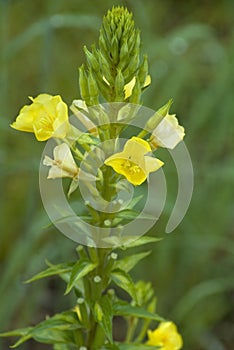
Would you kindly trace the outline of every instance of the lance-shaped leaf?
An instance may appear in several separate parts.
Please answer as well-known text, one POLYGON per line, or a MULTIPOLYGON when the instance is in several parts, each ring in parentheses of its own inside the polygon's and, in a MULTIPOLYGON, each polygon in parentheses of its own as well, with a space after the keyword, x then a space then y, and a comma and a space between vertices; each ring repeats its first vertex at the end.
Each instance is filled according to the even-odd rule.
POLYGON ((127 256, 124 258, 115 262, 114 267, 114 269, 118 268, 123 270, 127 272, 128 272, 133 269, 138 262, 149 255, 152 252, 150 251, 146 252, 145 252, 132 255, 128 256, 127 256))
POLYGON ((94 308, 94 315, 97 323, 98 322, 99 323, 108 339, 112 344, 113 339, 112 334, 112 321, 113 315, 112 304, 108 295, 104 295, 100 300, 95 303, 94 308))
POLYGON ((93 270, 94 270, 97 265, 98 264, 91 263, 89 260, 81 259, 73 266, 71 273, 70 279, 65 292, 65 295, 68 294, 75 285, 78 280, 85 276, 90 272, 93 270))
POLYGON ((129 274, 123 270, 121 269, 116 269, 111 272, 111 277, 112 281, 122 289, 126 291, 133 299, 133 300, 137 302, 137 300, 134 283, 133 282, 129 274))
POLYGON ((123 244, 121 248, 123 249, 127 248, 131 248, 147 244, 157 242, 161 240, 162 240, 162 238, 158 238, 149 236, 143 236, 139 238, 138 239, 138 235, 137 237, 132 236, 134 237, 129 236, 129 239, 123 244), (134 239, 135 237, 135 241, 134 239))
POLYGON ((113 306, 114 315, 121 316, 132 316, 140 318, 144 318, 153 320, 161 322, 162 321, 164 321, 164 319, 158 315, 154 313, 152 313, 141 307, 136 306, 132 306, 132 305, 126 302, 118 301, 113 306))
POLYGON ((30 327, 22 329, 14 330, 14 331, 1 334, 1 336, 20 336, 20 339, 11 347, 15 348, 28 340, 32 338, 39 342, 43 343, 52 344, 59 343, 70 344, 74 344, 73 335, 73 331, 79 329, 83 327, 79 322, 76 315, 74 311, 67 311, 62 313, 54 315, 53 317, 49 318, 44 321, 40 323, 35 327, 30 327))
POLYGON ((56 265, 54 265, 50 264, 49 268, 45 269, 47 270, 42 271, 31 278, 24 283, 29 283, 40 279, 56 275, 60 275, 71 272, 72 268, 73 267, 75 263, 73 262, 69 262, 71 263, 63 263, 56 265))

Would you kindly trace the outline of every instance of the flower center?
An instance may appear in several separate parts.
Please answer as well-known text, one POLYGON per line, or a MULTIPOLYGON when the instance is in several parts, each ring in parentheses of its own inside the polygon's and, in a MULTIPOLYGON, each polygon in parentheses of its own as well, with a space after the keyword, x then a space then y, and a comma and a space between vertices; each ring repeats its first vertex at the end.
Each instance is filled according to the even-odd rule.
POLYGON ((131 175, 134 175, 141 172, 141 168, 137 165, 131 161, 130 160, 126 160, 122 163, 122 167, 131 175))

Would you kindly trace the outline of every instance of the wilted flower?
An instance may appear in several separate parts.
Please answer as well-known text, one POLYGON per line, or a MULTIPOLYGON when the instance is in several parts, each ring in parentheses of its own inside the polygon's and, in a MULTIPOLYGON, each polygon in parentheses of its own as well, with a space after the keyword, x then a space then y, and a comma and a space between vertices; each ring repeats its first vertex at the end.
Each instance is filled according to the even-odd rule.
POLYGON ((55 147, 53 151, 54 160, 49 157, 47 156, 46 155, 43 161, 43 164, 51 167, 47 178, 50 179, 69 177, 74 179, 77 180, 78 178, 79 169, 74 160, 71 151, 69 147, 66 143, 62 143, 62 144, 55 147))
POLYGON ((158 125, 152 133, 152 137, 151 138, 150 143, 153 147, 154 148, 163 147, 171 149, 175 148, 177 144, 183 140, 185 134, 184 129, 183 127, 179 125, 178 121, 175 115, 176 114, 172 115, 167 114, 158 125))
POLYGON ((27 105, 22 108, 15 122, 11 124, 11 127, 17 130, 28 132, 34 132, 36 137, 38 141, 44 141, 52 137, 59 138, 64 138, 69 130, 68 113, 68 109, 66 104, 64 103, 59 95, 55 96, 52 96, 48 94, 40 94, 35 98, 29 97, 33 103, 31 105, 27 105))
POLYGON ((159 327, 155 330, 154 331, 148 330, 148 337, 149 339, 146 344, 149 345, 155 346, 161 350, 177 350, 181 349, 183 345, 183 341, 181 335, 178 333, 176 325, 172 322, 167 321, 169 322, 164 322, 160 323, 159 327))
POLYGON ((149 143, 142 139, 137 137, 133 137, 127 141, 122 152, 114 154, 105 160, 105 164, 112 167, 116 172, 125 176, 129 182, 135 185, 139 185, 143 183, 146 179, 150 172, 153 172, 159 169, 163 164, 163 162, 156 158, 144 155, 152 150, 149 143))

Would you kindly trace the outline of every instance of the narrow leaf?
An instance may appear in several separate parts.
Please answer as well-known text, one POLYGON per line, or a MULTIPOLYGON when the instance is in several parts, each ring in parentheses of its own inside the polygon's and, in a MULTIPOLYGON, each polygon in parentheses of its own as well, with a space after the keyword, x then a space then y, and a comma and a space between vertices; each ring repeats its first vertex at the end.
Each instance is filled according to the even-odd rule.
POLYGON ((154 350, 160 349, 160 348, 154 345, 155 346, 147 345, 143 345, 142 343, 136 344, 126 344, 120 343, 119 346, 119 350, 149 350, 156 349, 154 350))
POLYGON ((149 255, 152 252, 150 251, 146 252, 136 254, 129 256, 126 257, 120 260, 115 262, 114 267, 115 269, 118 268, 123 270, 127 272, 128 272, 133 269, 138 262, 149 255))
POLYGON ((71 273, 70 279, 66 290, 64 295, 68 294, 75 285, 78 280, 85 276, 90 272, 95 269, 95 267, 98 265, 95 263, 91 263, 90 261, 83 259, 84 260, 79 260, 73 267, 71 273))
POLYGON ((159 322, 164 321, 164 319, 158 315, 154 313, 152 313, 148 311, 143 308, 136 306, 132 306, 132 305, 125 302, 116 302, 113 307, 114 315, 125 316, 132 316, 136 317, 149 319, 159 321, 159 322))
POLYGON ((107 337, 111 343, 113 342, 112 331, 112 321, 113 315, 112 304, 108 296, 106 295, 101 298, 100 303, 101 307, 103 311, 104 315, 101 325, 107 337))
POLYGON ((133 282, 129 274, 123 270, 121 269, 116 269, 111 272, 111 277, 114 283, 124 290, 136 301, 136 296, 135 287, 133 282))
POLYGON ((139 238, 132 236, 134 237, 129 237, 129 239, 123 244, 122 249, 131 248, 147 244, 157 242, 162 240, 162 238, 158 238, 149 236, 143 236, 139 238))
POLYGON ((64 263, 56 265, 51 265, 50 267, 43 271, 37 274, 25 282, 25 283, 29 283, 40 279, 56 275, 61 275, 65 273, 71 272, 72 268, 72 267, 74 264, 74 262, 70 262, 72 263, 64 263))

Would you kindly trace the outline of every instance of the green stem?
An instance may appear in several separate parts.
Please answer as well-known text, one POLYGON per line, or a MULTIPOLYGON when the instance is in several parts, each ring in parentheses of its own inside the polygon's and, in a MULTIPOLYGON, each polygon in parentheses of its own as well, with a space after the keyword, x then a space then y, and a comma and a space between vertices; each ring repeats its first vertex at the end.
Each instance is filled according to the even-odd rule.
POLYGON ((128 329, 126 337, 126 342, 131 342, 134 336, 135 331, 138 321, 138 319, 134 317, 130 317, 128 324, 128 329))

